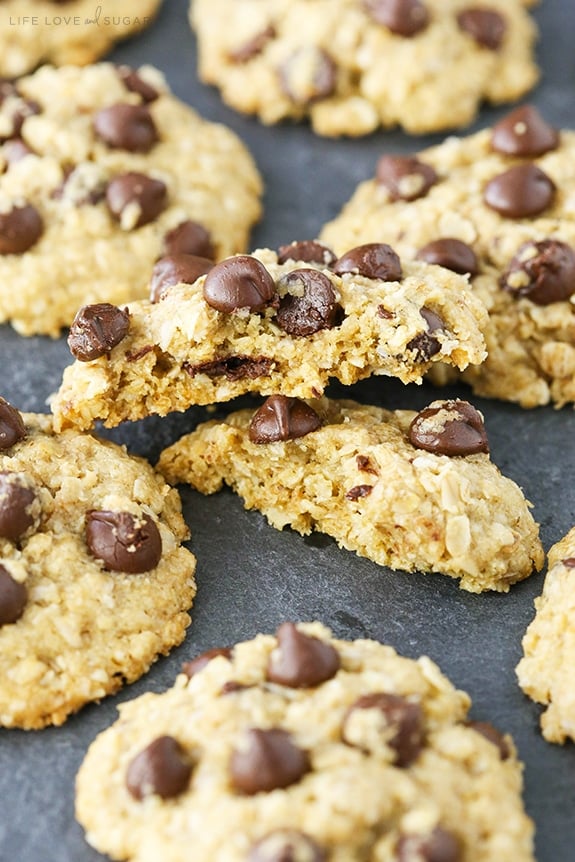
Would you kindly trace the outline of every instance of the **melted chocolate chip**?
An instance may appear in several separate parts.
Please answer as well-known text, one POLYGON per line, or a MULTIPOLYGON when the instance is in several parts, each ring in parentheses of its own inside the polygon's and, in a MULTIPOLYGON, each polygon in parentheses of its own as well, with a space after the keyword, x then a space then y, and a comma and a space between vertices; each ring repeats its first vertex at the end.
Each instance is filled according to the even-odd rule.
POLYGON ((106 192, 106 201, 110 212, 127 230, 143 226, 156 219, 165 208, 167 204, 167 187, 163 182, 137 172, 130 172, 117 176, 109 183, 106 192), (125 224, 126 211, 130 207, 129 218, 125 224))
POLYGON ((460 400, 449 400, 434 403, 420 412, 411 423, 409 431, 409 440, 413 446, 439 455, 460 456, 490 452, 482 416, 470 403, 460 400))
POLYGON ((41 216, 35 207, 30 204, 25 204, 21 206, 15 206, 7 212, 0 213, 0 254, 4 255, 15 254, 23 254, 37 242, 43 233, 43 224, 41 216))
POLYGON ((207 651, 187 662, 183 663, 182 668, 182 672, 191 678, 202 670, 215 658, 219 656, 231 660, 232 656, 232 647, 224 647, 222 648, 214 648, 207 651))
POLYGON ((31 510, 32 505, 37 498, 34 490, 25 475, 6 471, 1 471, 0 476, 0 536, 14 542, 18 542, 30 528, 37 523, 37 519, 31 510))
POLYGON ((441 350, 441 343, 433 333, 444 330, 444 322, 440 316, 427 307, 423 306, 420 310, 420 314, 426 323, 427 327, 427 331, 421 333, 416 336, 407 344, 407 348, 416 352, 416 357, 417 361, 424 362, 428 361, 441 350))
POLYGON ((369 456, 361 455, 356 455, 356 462, 358 470, 369 473, 375 475, 379 475, 378 471, 373 465, 371 460, 369 456))
POLYGON ((230 759, 230 776, 233 787, 242 794, 251 795, 287 787, 299 781, 310 769, 308 754, 295 745, 289 733, 279 728, 267 729, 252 728, 245 733, 240 745, 233 752, 230 759))
POLYGON ((277 325, 290 336, 299 337, 308 337, 316 332, 336 326, 341 309, 336 300, 336 295, 330 280, 324 273, 314 269, 297 269, 283 275, 278 284, 278 290, 286 292, 280 300, 276 318, 277 325))
POLYGON ((320 417, 311 407, 301 400, 281 395, 271 395, 254 414, 251 420, 249 428, 249 438, 252 443, 263 444, 294 439, 304 436, 318 429, 321 425, 320 417))
POLYGON ((129 312, 109 303, 98 303, 80 308, 75 317, 69 332, 68 343, 70 351, 79 361, 86 362, 105 355, 124 339, 129 329, 130 319, 129 312))
POLYGON ((230 313, 246 308, 253 312, 262 310, 272 302, 276 295, 274 280, 262 263, 255 258, 247 255, 239 255, 217 263, 204 280, 203 295, 207 304, 221 312, 230 313))
POLYGON ((126 775, 126 786, 131 795, 137 800, 141 800, 150 795, 156 795, 164 799, 176 798, 188 788, 192 767, 184 750, 178 741, 170 736, 166 735, 157 738, 138 754, 129 764, 126 775))
POLYGON ((327 858, 325 851, 306 834, 292 829, 281 829, 269 833, 252 846, 247 858, 247 862, 324 862, 327 858))
POLYGON ((339 654, 330 644, 302 632, 292 623, 284 623, 277 630, 278 647, 270 656, 266 672, 268 681, 294 688, 305 688, 314 687, 334 677, 341 665, 339 654))
POLYGON ((386 26, 392 33, 405 37, 412 37, 427 27, 429 20, 429 14, 425 5, 421 0, 364 0, 364 6, 369 16, 378 24, 386 26))
POLYGON ((4 625, 15 623, 22 615, 26 606, 28 598, 28 593, 25 585, 15 581, 4 566, 0 564, 0 627, 4 625))
POLYGON ((243 64, 248 62, 255 57, 261 54, 267 43, 276 37, 276 29, 271 24, 254 35, 229 54, 229 59, 238 64, 243 64))
POLYGON ((498 12, 492 9, 480 8, 469 8, 456 15, 459 28, 470 36, 477 44, 490 50, 498 50, 501 45, 507 29, 506 19, 498 12))
POLYGON ((274 360, 263 356, 254 357, 242 355, 234 355, 194 365, 186 362, 181 366, 192 378, 199 374, 205 374, 212 379, 223 377, 231 381, 247 379, 255 380, 261 377, 269 376, 274 366, 274 360))
POLYGON ((397 862, 460 862, 463 858, 460 842, 452 833, 448 832, 440 827, 436 827, 429 836, 417 835, 404 835, 400 837, 396 847, 396 856, 397 862))
POLYGON ((372 485, 363 484, 352 487, 345 495, 346 499, 354 501, 365 497, 370 495, 373 489, 372 485))
POLYGON ((148 153, 158 141, 158 133, 153 119, 148 108, 144 105, 136 105, 125 103, 120 103, 100 110, 94 117, 94 129, 98 137, 111 148, 120 149, 136 153, 148 153))
POLYGON ((491 146, 494 151, 507 155, 526 157, 536 157, 556 149, 559 145, 560 136, 557 130, 545 121, 537 109, 529 104, 517 108, 497 123, 493 128, 491 140, 491 146))
POLYGON ((309 45, 296 50, 283 64, 279 70, 279 77, 282 90, 289 99, 296 104, 304 106, 328 97, 335 91, 337 80, 337 68, 335 62, 325 51, 318 47, 309 45))
POLYGON ((162 553, 162 540, 158 529, 152 518, 146 514, 138 518, 127 512, 100 511, 92 510, 86 516, 86 539, 89 549, 93 556, 102 561, 107 569, 130 574, 144 573, 155 568, 160 561, 162 553))
POLYGON ((0 451, 8 449, 18 442, 26 437, 26 430, 20 413, 8 402, 4 399, 0 397, 0 451))
POLYGON ((186 254, 212 259, 215 255, 210 233, 204 226, 197 222, 190 220, 186 220, 175 227, 165 235, 163 245, 163 256, 186 254))
POLYGON ((412 201, 426 195, 431 187, 438 181, 438 176, 433 167, 412 156, 399 156, 385 155, 378 160, 376 171, 376 181, 387 188, 391 201, 401 200, 412 201))
POLYGON ((557 188, 548 175, 535 165, 531 164, 524 164, 515 166, 492 179, 484 189, 484 201, 488 206, 502 215, 509 218, 524 218, 541 214, 552 202, 557 188))
POLYGON ((247 690, 254 687, 253 685, 246 684, 233 680, 228 680, 222 687, 219 693, 219 696, 225 696, 229 694, 232 694, 247 690))
POLYGON ((373 748, 385 744, 394 750, 394 761, 397 766, 407 767, 417 759, 423 747, 424 741, 424 716, 420 705, 400 696, 386 693, 373 693, 361 697, 351 706, 346 715, 342 729, 342 737, 346 743, 369 751, 373 748), (373 711, 376 720, 374 725, 375 733, 370 733, 370 729, 355 719, 362 717, 357 713, 365 710, 373 711))
POLYGON ((575 558, 567 558, 563 560, 562 559, 562 563, 565 567, 570 568, 575 568, 575 558))
POLYGON ((359 275, 367 278, 385 281, 399 281, 402 277, 401 263, 399 257, 391 247, 384 243, 368 243, 354 248, 336 260, 333 268, 335 273, 340 276, 350 273, 359 275))
POLYGON ((484 737, 496 747, 499 751, 500 756, 503 761, 508 759, 512 753, 509 745, 503 734, 489 722, 471 721, 466 721, 466 726, 471 728, 484 737))
POLYGON ((283 264, 290 260, 311 263, 315 263, 330 267, 336 261, 336 256, 332 250, 318 241, 310 240, 295 241, 290 244, 280 246, 278 250, 278 263, 283 264))
POLYGON ((156 100, 159 96, 158 91, 143 79, 139 73, 131 67, 127 65, 121 65, 116 68, 122 82, 128 91, 135 93, 141 96, 143 103, 150 103, 156 100))
POLYGON ((501 278, 500 286, 515 296, 525 297, 541 307, 556 302, 569 300, 575 292, 575 253, 569 245, 557 240, 545 240, 540 242, 527 242, 521 246, 501 278))
POLYGON ((187 254, 176 254, 159 259, 153 268, 150 286, 150 301, 155 304, 163 298, 171 286, 182 283, 193 284, 198 278, 211 270, 214 265, 213 261, 205 258, 187 254))
POLYGON ((476 275, 478 271, 478 262, 474 250, 468 245, 457 238, 443 238, 428 243, 417 252, 416 258, 431 264, 439 265, 456 273, 476 275))

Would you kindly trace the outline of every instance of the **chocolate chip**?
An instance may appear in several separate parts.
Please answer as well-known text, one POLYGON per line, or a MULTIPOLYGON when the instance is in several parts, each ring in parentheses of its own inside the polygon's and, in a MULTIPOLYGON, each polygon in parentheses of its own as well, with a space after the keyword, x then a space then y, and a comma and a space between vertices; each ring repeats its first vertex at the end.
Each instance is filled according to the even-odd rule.
POLYGON ((317 263, 329 268, 335 262, 336 256, 331 249, 319 242, 312 240, 305 240, 301 241, 295 241, 290 244, 280 246, 278 250, 278 263, 283 264, 290 260, 311 263, 317 263))
POLYGON ((317 413, 309 405, 298 399, 281 395, 271 395, 254 414, 251 420, 249 428, 249 438, 252 443, 263 444, 280 441, 285 441, 302 437, 313 431, 317 430, 321 425, 321 421, 317 413))
POLYGON ((164 799, 176 798, 188 788, 192 767, 186 753, 178 741, 173 737, 166 735, 157 738, 139 753, 129 764, 126 775, 126 786, 131 795, 137 800, 141 800, 150 795, 156 795, 164 799))
POLYGON ((0 471, 0 536, 14 542, 18 542, 31 527, 35 526, 38 522, 37 516, 33 513, 32 508, 37 496, 30 481, 25 475, 6 471, 0 471))
POLYGON ((452 833, 448 832, 440 827, 436 827, 429 836, 417 835, 404 835, 400 837, 396 847, 396 856, 397 862, 460 862, 463 858, 460 842, 452 833))
POLYGON ((439 265, 456 273, 476 275, 478 271, 478 262, 474 250, 467 244, 456 238, 443 238, 428 243, 417 252, 416 258, 431 264, 439 265))
POLYGON ((474 730, 485 738, 490 742, 499 750, 500 756, 503 761, 507 760, 511 754, 511 750, 509 745, 503 734, 489 722, 471 721, 464 722, 466 726, 474 730))
POLYGON ((575 558, 567 558, 563 560, 562 559, 562 563, 565 567, 570 568, 575 568, 575 558))
POLYGON ((93 556, 102 561, 107 569, 131 574, 143 573, 154 569, 160 561, 162 553, 162 540, 158 529, 153 519, 147 514, 138 517, 126 512, 100 511, 90 510, 86 518, 86 539, 89 549, 93 556))
POLYGON ((155 304, 161 300, 171 286, 182 283, 192 284, 201 276, 210 271, 214 265, 213 261, 202 257, 186 254, 176 254, 159 259, 153 268, 150 287, 150 301, 155 304))
POLYGON ((2 147, 2 154, 7 164, 10 165, 17 163, 27 156, 34 154, 34 152, 23 139, 17 137, 7 140, 2 147))
POLYGON ((367 496, 373 491, 373 486, 365 484, 352 487, 345 495, 346 499, 354 501, 367 496))
POLYGON ((37 242, 43 233, 43 223, 40 215, 36 208, 28 203, 21 206, 14 205, 9 211, 0 213, 0 254, 4 255, 13 254, 23 254, 37 242))
POLYGON ((314 269, 297 269, 283 275, 278 283, 278 292, 285 293, 280 300, 276 318, 277 325, 290 336, 299 337, 306 337, 324 329, 329 329, 337 325, 341 309, 336 300, 336 295, 330 280, 324 273, 314 269))
POLYGON ((179 224, 165 235, 163 243, 163 252, 164 256, 180 254, 187 254, 212 259, 215 255, 210 233, 204 226, 190 219, 179 224))
POLYGON ((438 176, 433 167, 412 156, 399 156, 385 155, 378 160, 376 171, 376 179, 378 183, 386 187, 392 201, 400 200, 411 201, 426 195, 431 187, 438 181, 438 176))
POLYGON ((144 103, 150 103, 156 100, 159 96, 159 92, 142 78, 138 72, 128 65, 121 65, 116 68, 122 82, 128 91, 135 93, 141 96, 144 103))
POLYGON ((275 281, 261 262, 255 258, 247 255, 239 255, 217 263, 207 276, 203 286, 203 296, 208 305, 222 312, 231 313, 247 307, 251 312, 263 310, 275 297, 275 281))
POLYGON ((255 687, 252 685, 246 684, 233 680, 229 680, 224 684, 220 690, 219 695, 224 696, 230 694, 236 693, 255 687))
POLYGON ((16 622, 22 615, 26 606, 28 597, 28 593, 25 585, 15 581, 4 566, 0 564, 0 627, 4 625, 16 622))
POLYGON ((369 473, 375 475, 379 475, 378 471, 373 465, 371 460, 369 456, 361 455, 356 455, 356 462, 358 470, 369 473))
POLYGON ((327 858, 325 851, 316 844, 307 834, 291 829, 281 829, 269 833, 252 846, 246 862, 324 862, 327 858))
POLYGON ((358 274, 367 278, 385 281, 399 281, 402 277, 401 261, 392 247, 384 243, 368 243, 352 249, 338 259, 333 266, 334 272, 338 275, 342 276, 347 273, 358 274))
POLYGON ((433 332, 444 330, 444 322, 440 316, 427 307, 423 306, 420 310, 420 314, 426 323, 427 327, 427 331, 419 334, 412 339, 407 345, 407 349, 415 351, 416 355, 416 360, 420 362, 427 362, 441 350, 441 344, 433 332))
POLYGON ((163 182, 137 172, 130 172, 117 176, 109 183, 106 192, 106 201, 111 214, 119 221, 125 229, 131 229, 145 225, 157 218, 167 205, 167 187, 163 182))
POLYGON ((469 8, 458 13, 457 20, 459 28, 470 36, 479 45, 491 50, 497 50, 501 45, 506 32, 507 26, 505 18, 495 10, 483 8, 469 8))
POLYGON ((299 781, 311 769, 308 754, 294 744, 289 733, 279 728, 265 729, 252 728, 247 731, 239 746, 233 752, 230 759, 230 776, 233 787, 239 792, 250 795, 287 787, 299 781))
POLYGON ((368 14, 376 23, 386 26, 392 33, 405 37, 412 37, 427 27, 429 20, 429 14, 422 0, 364 0, 364 6, 368 14))
POLYGON ((502 154, 525 157, 536 157, 558 148, 560 137, 558 131, 544 120, 536 107, 529 105, 525 105, 517 108, 497 123, 493 128, 491 140, 492 149, 502 154))
POLYGON ((575 253, 569 245, 557 240, 544 240, 539 242, 527 242, 521 246, 501 278, 500 285, 514 296, 525 297, 541 307, 556 302, 569 300, 575 292, 575 253))
POLYGON ((136 105, 125 103, 119 103, 100 110, 94 117, 94 128, 97 136, 111 148, 120 149, 135 153, 148 153, 158 141, 158 133, 153 119, 148 108, 143 105, 136 105))
POLYGON ((26 430, 20 413, 8 402, 4 399, 0 397, 0 451, 8 449, 18 442, 26 437, 26 430))
POLYGON ((420 705, 401 696, 384 693, 372 693, 361 697, 347 710, 342 729, 342 737, 347 744, 369 751, 376 750, 386 745, 393 749, 395 765, 406 768, 418 758, 424 743, 424 716, 420 705), (364 711, 370 711, 369 719, 373 718, 373 722, 365 720, 364 711))
POLYGON ((80 308, 72 323, 68 338, 68 343, 70 351, 79 361, 86 362, 105 355, 124 339, 129 329, 130 317, 127 309, 121 309, 109 303, 98 303, 80 308))
POLYGON ((283 64, 279 70, 279 78, 282 89, 286 96, 295 104, 305 106, 322 99, 329 97, 335 91, 337 80, 337 68, 335 62, 325 51, 318 47, 309 45, 296 50, 283 64))
POLYGON ((215 658, 219 656, 231 660, 232 656, 232 647, 225 647, 221 648, 214 648, 207 651, 195 658, 182 664, 182 672, 191 678, 202 670, 215 658))
POLYGON ((240 64, 246 63, 261 53, 268 42, 276 37, 276 30, 271 24, 254 35, 236 49, 230 52, 229 59, 233 62, 240 64))
POLYGON ((329 644, 317 638, 300 631, 293 623, 283 623, 276 632, 278 647, 271 654, 268 662, 266 674, 269 681, 294 688, 305 688, 314 687, 335 676, 341 664, 338 652, 329 644))
POLYGON ((27 118, 40 113, 40 106, 35 101, 19 98, 15 101, 10 114, 3 119, 11 121, 11 127, 6 133, 0 136, 0 140, 5 141, 12 138, 20 136, 22 129, 27 118))
POLYGON ((182 367, 192 378, 199 374, 204 374, 212 379, 223 377, 231 381, 236 381, 246 379, 256 379, 270 375, 275 363, 272 359, 262 356, 255 357, 240 355, 235 355, 193 365, 187 362, 183 363, 182 367))
POLYGON ((484 201, 488 206, 502 215, 511 218, 522 218, 535 216, 542 212, 552 203, 556 189, 554 182, 539 168, 532 164, 515 166, 491 180, 484 189, 484 201))
POLYGON ((439 455, 460 456, 490 452, 482 415, 469 403, 462 400, 448 400, 433 403, 419 413, 412 421, 409 431, 409 440, 413 446, 439 455))

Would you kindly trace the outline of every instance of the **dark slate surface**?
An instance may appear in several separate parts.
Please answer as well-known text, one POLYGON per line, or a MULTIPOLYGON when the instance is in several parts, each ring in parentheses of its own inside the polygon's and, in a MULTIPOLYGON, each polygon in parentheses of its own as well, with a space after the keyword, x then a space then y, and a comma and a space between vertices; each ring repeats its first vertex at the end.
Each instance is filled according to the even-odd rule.
MULTIPOLYGON (((227 491, 208 499, 184 489, 184 512, 193 532, 191 547, 198 559, 198 593, 187 641, 167 659, 160 660, 146 677, 101 705, 90 705, 60 728, 38 732, 0 731, 0 862, 97 862, 101 857, 87 845, 73 815, 73 779, 89 742, 116 718, 116 704, 149 690, 162 691, 172 683, 182 660, 207 649, 272 630, 283 620, 321 619, 340 637, 371 636, 388 642, 408 656, 430 655, 453 681, 472 695, 474 717, 489 720, 514 735, 525 766, 525 804, 537 827, 538 862, 569 862, 575 855, 575 752, 571 743, 562 748, 545 744, 538 731, 539 709, 521 694, 513 670, 520 656, 520 639, 533 613, 533 600, 542 587, 542 574, 514 587, 509 595, 472 596, 459 590, 455 582, 441 576, 409 576, 390 572, 337 547, 333 541, 318 535, 305 539, 288 530, 281 533, 269 528, 261 515, 244 511, 240 500, 227 491)), ((378 133, 359 141, 328 141, 315 138, 307 127, 264 128, 222 106, 216 91, 198 84, 195 73, 195 46, 186 22, 186 0, 166 0, 157 22, 148 32, 119 48, 112 57, 127 63, 153 62, 165 71, 176 93, 211 119, 225 122, 239 133, 252 149, 266 180, 266 219, 254 233, 254 245, 272 245, 316 235, 323 222, 334 216, 360 180, 370 176, 381 152, 412 151, 439 141, 439 137, 411 139, 398 132, 378 133)), ((526 412, 517 407, 474 399, 485 415, 495 463, 522 486, 534 505, 546 550, 575 524, 575 472, 574 417, 571 410, 544 409, 526 412)), ((544 79, 532 98, 551 122, 575 128, 575 5, 572 0, 546 0, 535 14, 541 28, 540 56, 544 79)), ((0 328, 1 394, 23 410, 42 411, 70 358, 64 339, 21 338, 6 326, 0 328)), ((107 433, 134 451, 154 459, 161 448, 206 416, 201 409, 160 420, 155 418, 107 433)), ((362 382, 345 394, 390 407, 421 407, 438 395, 429 385, 404 387, 393 381, 362 382)), ((489 124, 506 111, 486 109, 474 128, 489 124)), ((446 394, 467 396, 468 389, 453 388, 446 394)))

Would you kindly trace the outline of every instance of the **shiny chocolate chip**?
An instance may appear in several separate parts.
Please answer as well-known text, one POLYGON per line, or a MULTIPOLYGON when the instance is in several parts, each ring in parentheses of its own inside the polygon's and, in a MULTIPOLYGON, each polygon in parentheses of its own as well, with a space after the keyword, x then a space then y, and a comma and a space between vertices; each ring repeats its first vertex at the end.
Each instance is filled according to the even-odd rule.
POLYGON ((4 134, 0 135, 0 140, 6 140, 20 136, 25 122, 28 117, 38 114, 41 110, 39 104, 34 101, 20 98, 15 102, 12 110, 8 117, 5 115, 4 120, 10 120, 11 126, 4 134))
POLYGON ((494 745, 499 751, 500 756, 503 761, 508 759, 511 754, 511 750, 509 744, 502 733, 489 722, 471 721, 464 723, 469 727, 481 735, 494 745))
POLYGON ((252 846, 247 858, 247 862, 324 862, 327 858, 326 852, 314 841, 308 835, 293 829, 280 829, 269 833, 252 846))
POLYGON ((7 140, 2 147, 2 154, 7 164, 12 165, 20 161, 28 155, 33 155, 34 152, 23 139, 17 137, 7 140))
POLYGON ((138 517, 126 512, 100 511, 92 510, 86 516, 86 540, 90 551, 94 557, 101 560, 107 569, 130 574, 144 573, 155 568, 160 561, 162 553, 162 541, 158 528, 152 518, 146 514, 138 517))
POLYGON ((569 300, 575 292, 575 253, 571 246, 557 240, 544 240, 540 242, 527 242, 520 247, 502 277, 500 283, 503 288, 515 296, 524 297, 538 305, 543 306, 556 302, 569 300))
POLYGON ((156 100, 159 96, 159 92, 142 78, 138 71, 127 65, 121 65, 116 68, 122 82, 128 91, 135 93, 141 96, 143 103, 150 103, 156 100))
POLYGON ((357 274, 367 278, 385 281, 399 281, 402 277, 401 263, 398 254, 386 243, 368 243, 354 248, 336 260, 333 266, 334 272, 341 276, 348 273, 357 274))
POLYGON ((562 563, 565 567, 570 568, 575 568, 575 558, 571 557, 572 558, 567 558, 563 560, 562 559, 562 563))
POLYGON ((412 156, 400 156, 384 155, 378 161, 376 171, 376 179, 378 183, 386 188, 392 201, 400 200, 411 201, 426 195, 430 189, 438 180, 437 174, 433 167, 412 156))
POLYGON ((38 498, 31 481, 23 474, 5 471, 0 471, 0 536, 14 542, 18 542, 30 529, 38 523, 38 516, 33 510, 33 505, 38 498))
POLYGON ((156 795, 164 799, 175 798, 184 792, 188 787, 192 769, 190 761, 186 753, 178 741, 173 737, 166 735, 157 738, 133 758, 128 767, 126 774, 126 785, 129 792, 135 799, 141 800, 150 795, 156 795))
POLYGON ((269 792, 278 788, 284 788, 298 782, 311 768, 307 753, 295 745, 290 734, 280 728, 264 729, 252 728, 247 731, 230 757, 230 779, 235 790, 247 795, 253 795, 262 792, 269 792))
POLYGON ((290 260, 311 263, 316 263, 324 266, 328 268, 335 262, 336 256, 332 250, 318 241, 310 240, 304 240, 302 241, 295 241, 289 244, 280 246, 278 250, 278 263, 283 264, 290 260))
POLYGON ((249 428, 249 438, 252 443, 263 444, 300 438, 318 429, 321 425, 320 417, 309 405, 298 399, 281 395, 271 395, 254 414, 251 420, 249 428))
POLYGON ((153 268, 150 286, 150 301, 155 304, 161 300, 171 286, 182 283, 193 284, 198 278, 211 270, 214 265, 213 261, 205 258, 187 254, 176 254, 159 259, 153 268))
POLYGON ((182 364, 183 369, 193 378, 198 374, 204 374, 213 379, 224 376, 227 380, 236 381, 247 379, 253 380, 263 377, 269 376, 274 366, 274 360, 264 356, 233 355, 202 363, 194 364, 186 362, 182 364))
POLYGON ((341 309, 337 302, 335 292, 328 276, 316 269, 297 269, 283 275, 278 283, 278 291, 283 295, 280 300, 275 321, 279 327, 290 336, 299 337, 308 337, 319 331, 336 326, 341 309))
POLYGON ((523 218, 535 216, 544 211, 553 201, 556 189, 555 185, 548 175, 535 165, 531 164, 515 165, 503 173, 493 178, 486 186, 484 192, 484 201, 492 209, 504 216, 510 218, 523 218))
POLYGON ((156 219, 165 208, 167 204, 167 187, 162 181, 154 179, 144 174, 136 172, 130 172, 117 176, 109 183, 106 192, 106 200, 108 208, 113 217, 117 219, 125 229, 131 229, 143 226, 156 219))
POLYGON ((182 672, 191 678, 202 670, 215 658, 221 656, 231 661, 232 655, 232 647, 224 647, 222 648, 214 648, 205 652, 193 659, 182 664, 182 672))
POLYGON ((28 599, 28 593, 25 585, 15 581, 4 566, 0 564, 0 627, 9 624, 14 623, 23 615, 28 599))
POLYGON ((287 59, 279 69, 279 78, 282 89, 286 96, 295 104, 305 106, 328 97, 335 91, 337 80, 337 68, 333 59, 321 48, 309 45, 298 49, 291 55, 287 59))
POLYGON ((190 220, 186 220, 175 227, 165 235, 163 243, 163 252, 164 256, 180 254, 187 254, 212 259, 216 256, 209 231, 200 223, 190 220))
POLYGON ((69 349, 76 359, 83 362, 91 361, 107 354, 118 344, 123 340, 129 330, 130 318, 128 311, 108 303, 98 303, 80 308, 72 323, 68 338, 69 349))
POLYGON ((8 449, 18 442, 26 437, 26 430, 20 413, 8 402, 4 399, 0 397, 0 451, 8 449))
POLYGON ((158 134, 154 121, 148 108, 144 105, 136 105, 125 103, 119 103, 100 110, 94 117, 94 129, 98 137, 111 148, 120 149, 135 153, 148 153, 158 141, 158 134))
POLYGON ((405 37, 412 37, 427 27, 429 20, 429 13, 424 3, 419 0, 364 0, 364 7, 373 21, 388 28, 392 33, 405 37))
POLYGON ((463 858, 460 842, 453 834, 437 826, 429 835, 402 835, 396 846, 396 856, 397 862, 461 862, 463 858))
POLYGON ((416 258, 431 264, 439 265, 456 273, 476 275, 478 271, 478 262, 474 250, 467 244, 457 238, 443 238, 431 242, 422 247, 417 253, 416 258))
POLYGON ((345 498, 349 500, 354 501, 366 497, 370 495, 373 489, 372 485, 363 484, 352 487, 345 495, 345 498))
POLYGON ((444 322, 440 316, 427 307, 423 306, 420 310, 420 314, 427 326, 427 331, 420 333, 408 342, 407 349, 415 351, 417 361, 424 362, 428 361, 441 350, 441 343, 433 333, 444 330, 444 322))
POLYGON ((239 64, 247 63, 255 57, 261 54, 268 42, 275 38, 276 34, 275 28, 271 25, 269 25, 253 35, 253 36, 234 50, 230 52, 229 59, 233 62, 239 64))
POLYGON ((490 452, 482 415, 470 403, 461 400, 436 401, 416 415, 409 427, 409 440, 413 446, 439 455, 454 456, 462 456, 490 452))
POLYGON ((347 744, 369 751, 378 749, 385 745, 393 749, 395 765, 406 768, 417 759, 423 747, 424 741, 424 716, 420 705, 401 696, 385 693, 372 693, 361 697, 351 706, 345 717, 342 729, 342 737, 347 744), (364 711, 369 711, 369 719, 374 719, 366 721, 368 714, 364 711))
POLYGON ((558 131, 544 120, 537 108, 531 105, 525 105, 517 108, 502 119, 492 129, 491 146, 494 151, 507 155, 525 157, 536 157, 558 148, 560 137, 558 131))
POLYGON ((29 203, 21 206, 14 205, 9 211, 0 213, 0 254, 4 255, 15 254, 22 254, 32 247, 39 239, 43 232, 43 221, 37 209, 29 203))
POLYGON ((314 687, 334 677, 341 665, 339 653, 329 644, 315 637, 308 635, 301 631, 292 623, 283 623, 276 632, 278 644, 277 649, 272 652, 268 662, 266 674, 269 681, 294 688, 305 688, 314 687))
POLYGON ((203 285, 203 296, 208 305, 221 312, 230 313, 246 308, 253 312, 261 311, 273 301, 276 295, 274 280, 262 263, 255 258, 247 255, 239 255, 220 262, 208 273, 203 285))
POLYGON ((466 33, 479 45, 493 51, 498 50, 502 43, 506 32, 507 26, 506 20, 503 15, 493 9, 471 7, 460 12, 457 16, 458 27, 466 33))

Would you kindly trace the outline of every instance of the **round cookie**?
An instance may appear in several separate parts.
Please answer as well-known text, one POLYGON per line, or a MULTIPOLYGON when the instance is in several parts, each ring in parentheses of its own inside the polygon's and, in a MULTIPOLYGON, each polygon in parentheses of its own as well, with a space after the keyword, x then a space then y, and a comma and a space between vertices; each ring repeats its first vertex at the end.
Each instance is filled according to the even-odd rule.
POLYGON ((198 37, 200 78, 219 87, 225 102, 241 112, 255 114, 266 124, 309 117, 315 133, 328 136, 368 134, 378 127, 402 126, 408 132, 417 134, 464 126, 472 122, 483 99, 496 104, 518 99, 536 83, 539 74, 532 57, 536 30, 522 0, 476 3, 471 0, 193 0, 189 17, 198 37))
POLYGON ((455 689, 429 658, 404 659, 391 648, 371 640, 337 641, 323 625, 284 623, 274 636, 261 636, 228 649, 213 650, 186 664, 172 689, 162 695, 148 694, 120 706, 121 720, 95 739, 77 777, 77 816, 91 845, 113 857, 138 862, 187 862, 192 846, 194 862, 281 862, 292 860, 311 862, 436 862, 527 862, 533 860, 532 825, 521 806, 521 772, 512 741, 488 724, 468 720, 469 697, 455 689))
POLYGON ((68 715, 89 701, 97 700, 141 676, 158 656, 183 641, 195 590, 195 557, 180 544, 189 534, 182 517, 179 497, 143 459, 129 456, 123 448, 92 436, 70 432, 54 435, 49 415, 21 414, 0 398, 0 727, 40 728, 48 724, 62 724, 68 715))
POLYGON ((161 0, 108 0, 97 4, 90 0, 2 0, 0 7, 0 76, 14 78, 33 70, 42 63, 85 65, 101 57, 111 49, 115 42, 136 33, 150 24, 160 5, 161 0))
POLYGON ((245 249, 250 228, 260 215, 261 179, 250 155, 234 133, 224 127, 206 121, 171 94, 161 73, 149 66, 136 70, 105 63, 86 67, 42 68, 32 76, 2 86, 0 113, 0 221, 0 322, 10 321, 20 333, 58 335, 62 327, 70 325, 78 307, 87 302, 126 302, 146 294, 145 286, 154 262, 164 254, 185 252, 211 257, 225 256, 245 249))
MULTIPOLYGON (((375 239, 391 243, 402 257, 416 258, 469 274, 474 294, 486 305, 490 320, 485 332, 488 356, 483 364, 461 372, 476 394, 516 402, 527 408, 552 403, 559 407, 575 399, 575 131, 557 131, 531 106, 521 106, 502 119, 496 126, 465 138, 450 138, 438 146, 410 157, 385 155, 378 161, 375 178, 362 183, 336 219, 324 227, 321 238, 337 250, 375 239)), ((443 367, 432 373, 438 383, 453 377, 452 371, 443 367)))

